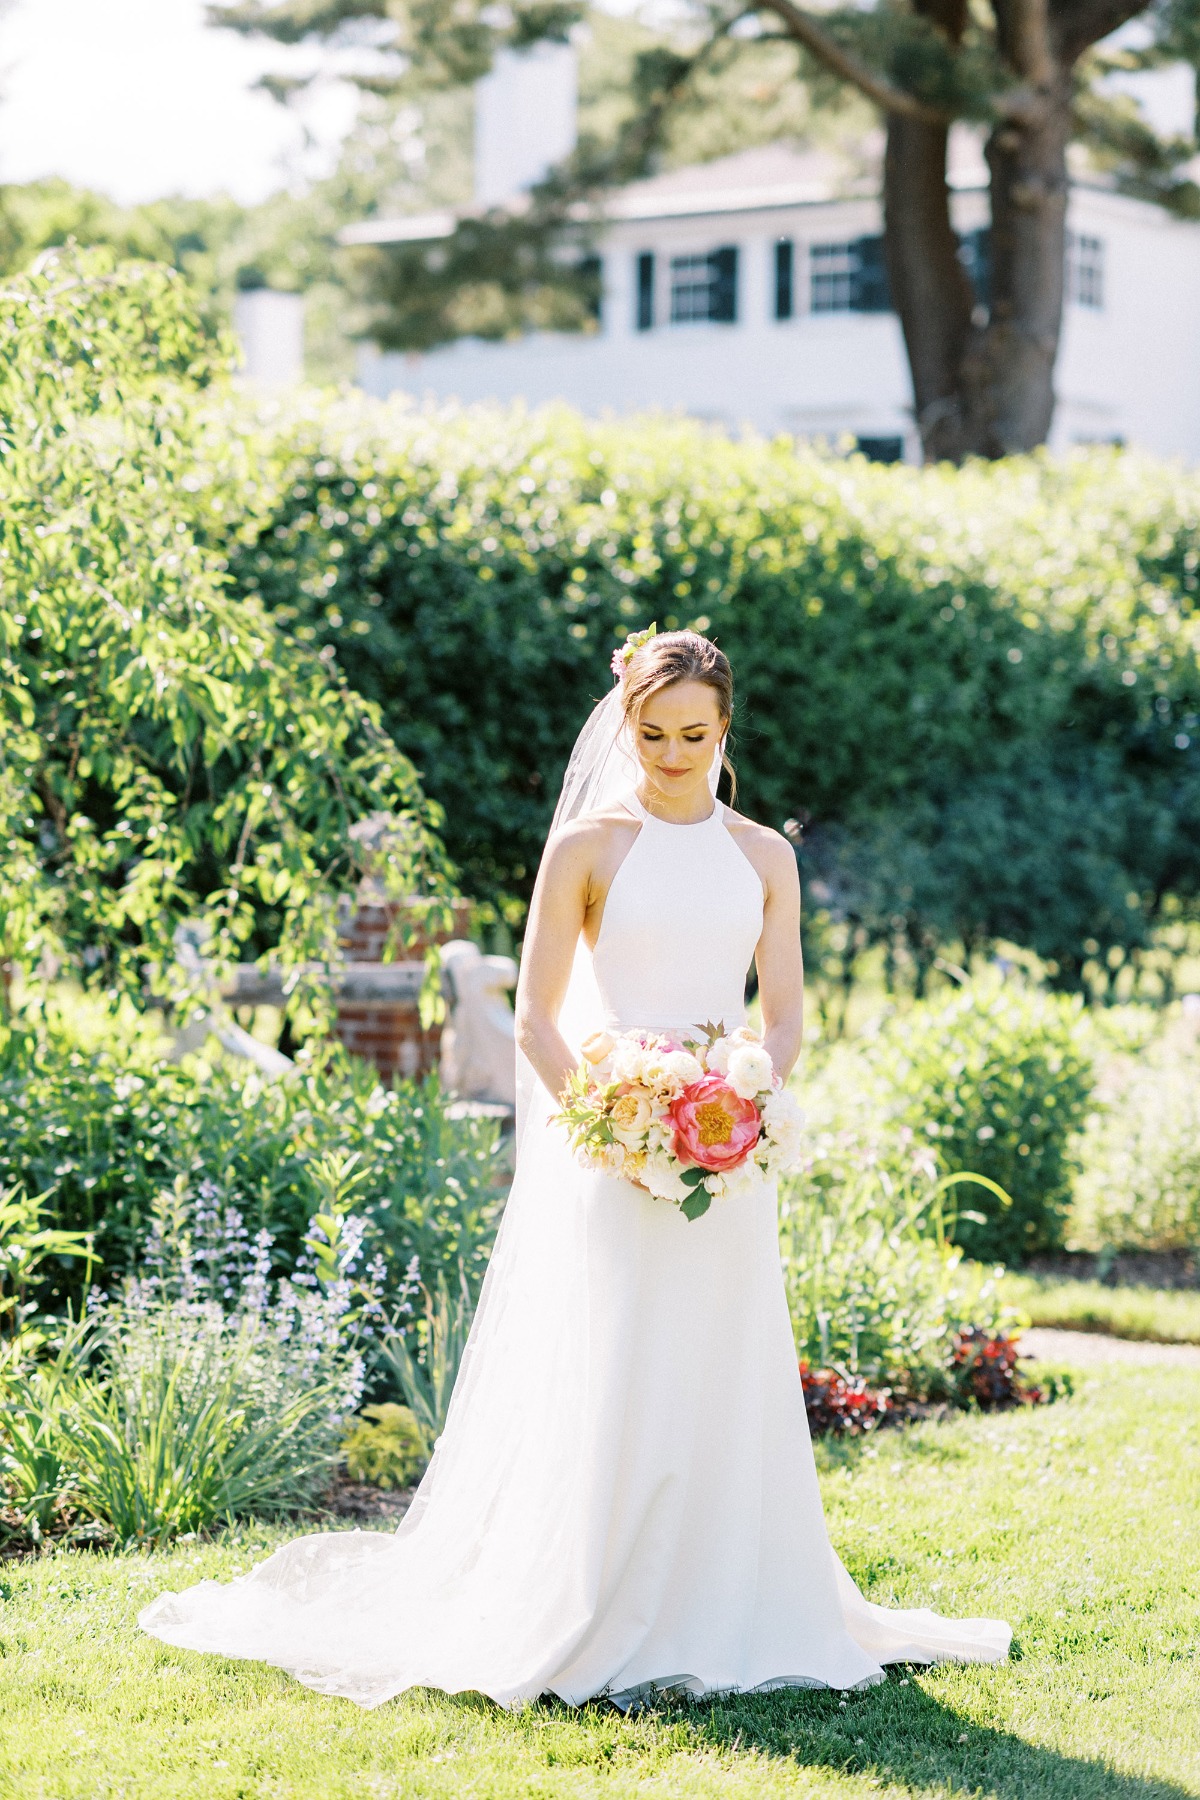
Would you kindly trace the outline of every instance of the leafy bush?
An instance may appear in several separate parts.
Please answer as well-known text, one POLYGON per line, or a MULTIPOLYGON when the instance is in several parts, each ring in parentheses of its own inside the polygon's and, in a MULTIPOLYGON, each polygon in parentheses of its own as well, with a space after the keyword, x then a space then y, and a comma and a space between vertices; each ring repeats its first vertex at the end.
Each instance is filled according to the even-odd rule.
MULTIPOLYGON (((230 358, 205 332, 180 277, 159 265, 114 265, 107 252, 57 252, 0 292, 0 758, 0 962, 32 973, 65 964, 90 983, 142 990, 145 967, 170 969, 177 925, 198 916, 218 957, 275 950, 286 966, 328 961, 335 944, 334 894, 357 881, 349 825, 379 809, 401 820, 385 872, 405 892, 447 891, 447 870, 414 768, 387 737, 374 710, 249 596, 228 591, 220 557, 198 540, 195 517, 201 430, 197 398, 224 381, 230 358)), ((223 500, 210 492, 203 501, 211 524, 223 500)))
POLYGON ((365 1407, 341 1445, 348 1473, 352 1479, 387 1489, 406 1489, 420 1476, 428 1459, 425 1439, 410 1408, 391 1402, 365 1407))
POLYGON ((1083 1249, 1200 1250, 1200 1051, 1192 1025, 1176 1015, 1165 1031, 1137 1054, 1113 1058, 1107 1073, 1105 1103, 1090 1117, 1082 1148, 1083 1167, 1072 1222, 1072 1237, 1083 1249))
MULTIPOLYGON (((358 1156, 357 1208, 367 1221, 372 1247, 384 1255, 389 1283, 400 1284, 414 1256, 431 1282, 442 1265, 462 1263, 472 1284, 481 1280, 500 1202, 496 1128, 486 1122, 448 1119, 436 1081, 383 1090, 369 1068, 334 1048, 279 1080, 267 1081, 245 1065, 165 1062, 152 1035, 130 1033, 118 1019, 110 1039, 84 1039, 70 1019, 51 1014, 0 1028, 0 1186, 18 1181, 44 1197, 49 1222, 59 1229, 94 1233, 100 1268, 116 1275, 133 1268, 160 1197, 182 1183, 184 1197, 210 1211, 234 1207, 253 1230, 270 1232, 279 1268, 290 1269, 301 1252, 308 1224, 323 1199, 317 1175, 323 1156, 358 1156)), ((68 1269, 59 1264, 57 1287, 78 1289, 83 1265, 77 1260, 68 1269)))
POLYGON ((1144 946, 1172 903, 1200 891, 1200 617, 1196 609, 1200 482, 1175 469, 1101 453, 950 471, 887 469, 751 440, 735 444, 686 422, 586 423, 568 412, 418 411, 403 405, 309 401, 264 421, 214 414, 213 445, 241 436, 248 454, 214 448, 198 497, 209 532, 240 594, 264 603, 301 641, 334 653, 351 686, 372 700, 446 812, 447 843, 476 895, 528 895, 567 751, 591 701, 605 690, 614 639, 651 620, 710 628, 733 659, 742 696, 736 757, 745 807, 772 825, 811 814, 806 864, 824 913, 929 965, 939 941, 1015 940, 1050 960, 1064 985, 1144 946))
POLYGON ((946 1396, 954 1334, 970 1325, 994 1333, 1011 1317, 991 1272, 965 1263, 961 1250, 949 1242, 946 1226, 952 1214, 946 1178, 939 1179, 931 1150, 916 1148, 885 1166, 875 1148, 849 1134, 815 1134, 803 1170, 781 1187, 780 1242, 790 1308, 800 1358, 815 1370, 835 1369, 918 1400, 946 1396))
POLYGON ((1079 1158, 1077 1136, 1087 1116, 1094 1076, 1079 1003, 1030 991, 1011 982, 965 986, 944 1003, 922 1003, 888 1021, 870 1051, 875 1100, 891 1125, 929 1143, 943 1171, 984 1175, 1004 1191, 1011 1205, 980 1185, 964 1191, 953 1237, 973 1257, 1019 1262, 1031 1253, 1061 1245, 1079 1158))

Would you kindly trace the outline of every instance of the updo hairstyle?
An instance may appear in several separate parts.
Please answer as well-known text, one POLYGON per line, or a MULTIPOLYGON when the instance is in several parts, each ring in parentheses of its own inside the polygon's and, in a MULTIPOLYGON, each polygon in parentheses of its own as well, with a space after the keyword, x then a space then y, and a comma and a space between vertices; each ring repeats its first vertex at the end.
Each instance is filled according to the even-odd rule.
MULTIPOLYGON (((653 694, 683 681, 701 682, 714 690, 725 737, 733 717, 733 678, 730 664, 724 653, 706 637, 687 629, 655 635, 633 651, 621 677, 621 699, 624 719, 631 732, 636 731, 643 708, 653 694)), ((721 764, 730 781, 731 800, 736 795, 736 775, 722 743, 721 764)))

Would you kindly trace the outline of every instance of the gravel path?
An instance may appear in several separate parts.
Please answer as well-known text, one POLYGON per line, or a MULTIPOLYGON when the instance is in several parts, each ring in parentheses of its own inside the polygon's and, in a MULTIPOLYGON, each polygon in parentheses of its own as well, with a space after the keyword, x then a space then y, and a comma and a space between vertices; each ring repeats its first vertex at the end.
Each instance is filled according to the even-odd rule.
POLYGON ((1200 1367, 1200 1344, 1164 1344, 1115 1338, 1101 1334, 1034 1326, 1021 1335, 1021 1348, 1030 1358, 1076 1366, 1088 1366, 1114 1363, 1200 1367))

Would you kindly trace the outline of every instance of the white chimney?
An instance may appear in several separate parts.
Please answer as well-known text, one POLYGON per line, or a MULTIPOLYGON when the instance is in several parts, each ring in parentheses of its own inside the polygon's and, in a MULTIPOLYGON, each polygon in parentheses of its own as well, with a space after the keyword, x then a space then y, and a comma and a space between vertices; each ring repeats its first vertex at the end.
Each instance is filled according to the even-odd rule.
POLYGON ((482 207, 505 205, 542 179, 550 168, 570 154, 576 142, 577 58, 573 45, 545 42, 521 51, 501 50, 490 72, 475 85, 475 200, 482 207))

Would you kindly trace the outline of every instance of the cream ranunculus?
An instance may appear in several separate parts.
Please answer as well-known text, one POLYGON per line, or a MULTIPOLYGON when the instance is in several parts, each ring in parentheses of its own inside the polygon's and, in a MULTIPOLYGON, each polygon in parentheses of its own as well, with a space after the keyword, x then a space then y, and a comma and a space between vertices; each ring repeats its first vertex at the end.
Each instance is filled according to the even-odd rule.
POLYGON ((693 1053, 683 1050, 667 1053, 663 1059, 663 1063, 671 1077, 679 1083, 684 1088, 701 1079, 705 1071, 699 1059, 693 1053))
POLYGON ((727 1072, 730 1055, 735 1046, 734 1040, 729 1037, 719 1037, 711 1044, 705 1053, 705 1061, 709 1072, 724 1076, 727 1072))
POLYGON ((752 1099, 770 1087, 773 1070, 770 1056, 760 1044, 749 1042, 738 1042, 730 1053, 726 1075, 730 1087, 743 1099, 752 1099))

